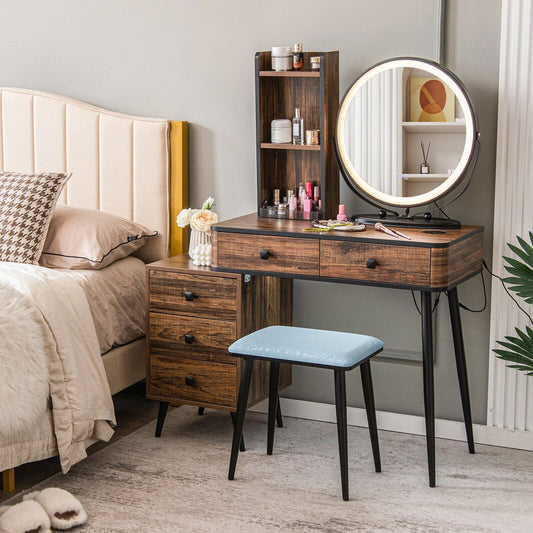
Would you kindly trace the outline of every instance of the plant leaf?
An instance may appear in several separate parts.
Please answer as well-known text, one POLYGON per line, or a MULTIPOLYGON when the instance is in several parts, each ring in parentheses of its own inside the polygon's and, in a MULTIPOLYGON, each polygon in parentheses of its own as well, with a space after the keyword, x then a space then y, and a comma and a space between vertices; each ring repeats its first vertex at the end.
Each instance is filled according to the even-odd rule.
POLYGON ((528 375, 533 374, 533 330, 526 325, 526 332, 521 331, 519 328, 515 328, 518 337, 508 336, 505 337, 506 341, 496 341, 507 350, 497 349, 493 350, 499 358, 515 364, 507 366, 526 372, 528 375))

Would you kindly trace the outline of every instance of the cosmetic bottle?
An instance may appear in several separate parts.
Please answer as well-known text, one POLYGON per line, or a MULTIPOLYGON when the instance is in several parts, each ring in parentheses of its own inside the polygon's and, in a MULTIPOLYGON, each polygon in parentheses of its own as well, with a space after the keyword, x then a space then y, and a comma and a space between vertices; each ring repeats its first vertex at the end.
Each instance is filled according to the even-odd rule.
POLYGON ((342 204, 340 204, 339 207, 339 211, 337 216, 337 220, 340 221, 347 221, 347 217, 345 214, 345 206, 342 204))
POLYGON ((305 199, 304 202, 304 211, 303 216, 304 220, 309 220, 312 207, 312 200, 310 199, 305 199))
POLYGON ((312 182, 306 182, 305 185, 306 195, 307 199, 312 199, 313 197, 313 187, 312 182))
POLYGON ((292 66, 294 70, 299 70, 303 69, 304 63, 302 43, 298 43, 294 45, 292 53, 292 66))
POLYGON ((298 201, 297 197, 294 195, 290 197, 289 204, 289 218, 296 218, 296 214, 298 201))
POLYGON ((320 187, 318 186, 314 186, 313 191, 313 201, 314 209, 318 211, 320 211, 321 206, 320 193, 320 187))
POLYGON ((303 201, 306 197, 306 195, 304 183, 299 184, 297 201, 298 203, 298 209, 303 210, 303 201))
POLYGON ((272 70, 277 71, 287 71, 291 70, 292 66, 292 51, 290 46, 273 46, 272 49, 271 54, 272 70))
POLYGON ((280 203, 280 190, 278 189, 274 189, 273 192, 273 204, 276 208, 280 203))
POLYGON ((295 114, 292 120, 292 144, 304 144, 303 129, 303 119, 300 115, 300 108, 295 108, 295 114))

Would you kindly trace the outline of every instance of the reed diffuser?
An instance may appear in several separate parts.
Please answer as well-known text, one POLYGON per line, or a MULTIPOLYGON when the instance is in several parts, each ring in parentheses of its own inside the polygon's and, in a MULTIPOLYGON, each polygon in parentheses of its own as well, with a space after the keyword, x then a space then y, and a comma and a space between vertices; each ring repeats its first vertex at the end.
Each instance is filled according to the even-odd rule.
POLYGON ((423 157, 423 161, 421 165, 420 170, 421 174, 429 174, 430 172, 430 167, 428 161, 428 159, 431 143, 430 141, 429 143, 426 151, 423 141, 421 141, 421 148, 423 157))

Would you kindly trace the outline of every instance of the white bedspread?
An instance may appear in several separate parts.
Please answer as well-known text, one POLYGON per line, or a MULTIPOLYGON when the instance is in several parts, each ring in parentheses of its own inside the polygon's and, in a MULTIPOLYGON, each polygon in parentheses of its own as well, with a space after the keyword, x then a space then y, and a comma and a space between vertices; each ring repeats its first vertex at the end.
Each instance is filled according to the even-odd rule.
MULTIPOLYGON (((81 287, 73 280, 53 270, 37 266, 12 263, 0 263, 0 278, 5 286, 16 289, 22 298, 29 298, 40 312, 34 313, 34 319, 40 322, 39 327, 49 336, 45 343, 45 357, 48 365, 53 424, 62 469, 65 473, 73 464, 86 457, 86 446, 97 440, 109 440, 113 432, 112 427, 115 423, 114 409, 100 353, 99 345, 87 300, 81 287)), ((7 372, 0 372, 0 387, 6 385, 1 381, 7 372)), ((18 363, 14 354, 14 364, 18 363)))

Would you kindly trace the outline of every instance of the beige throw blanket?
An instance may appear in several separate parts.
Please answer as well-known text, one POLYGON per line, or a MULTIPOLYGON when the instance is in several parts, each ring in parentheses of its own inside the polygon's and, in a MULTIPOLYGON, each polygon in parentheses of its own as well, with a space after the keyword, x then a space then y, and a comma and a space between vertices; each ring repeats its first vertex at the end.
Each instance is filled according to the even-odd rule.
MULTIPOLYGON (((97 440, 109 440, 113 433, 112 427, 115 423, 114 409, 96 335, 95 328, 84 292, 76 282, 60 272, 38 266, 12 263, 0 263, 1 298, 12 298, 16 295, 25 300, 27 308, 32 308, 29 318, 37 322, 30 329, 43 332, 43 338, 28 350, 28 343, 32 342, 32 336, 25 338, 26 349, 32 356, 45 358, 48 369, 53 425, 62 469, 65 473, 73 464, 86 457, 86 446, 97 440)), ((16 387, 17 383, 4 383, 12 373, 8 365, 21 365, 24 351, 1 357, 0 387, 16 387)), ((10 406, 3 403, 1 417, 10 416, 10 406)), ((14 445, 23 440, 18 433, 11 439, 14 445)), ((1 435, 0 448, 10 439, 1 435)), ((31 422, 28 430, 31 435, 31 422)))

